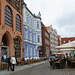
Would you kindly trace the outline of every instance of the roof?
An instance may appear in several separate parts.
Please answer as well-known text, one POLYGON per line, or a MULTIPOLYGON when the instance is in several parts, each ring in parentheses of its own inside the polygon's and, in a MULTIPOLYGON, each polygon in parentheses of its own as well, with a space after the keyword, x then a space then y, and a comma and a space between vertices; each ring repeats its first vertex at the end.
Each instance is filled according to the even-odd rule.
POLYGON ((46 29, 49 30, 50 26, 47 26, 46 29))

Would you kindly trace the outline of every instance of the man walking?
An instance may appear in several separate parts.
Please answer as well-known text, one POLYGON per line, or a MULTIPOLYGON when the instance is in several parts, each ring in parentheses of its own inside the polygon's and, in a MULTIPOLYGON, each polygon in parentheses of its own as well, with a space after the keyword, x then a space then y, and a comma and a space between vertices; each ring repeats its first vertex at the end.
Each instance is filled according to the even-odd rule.
POLYGON ((12 67, 12 71, 16 70, 15 69, 15 67, 16 61, 15 56, 14 55, 11 59, 12 67))

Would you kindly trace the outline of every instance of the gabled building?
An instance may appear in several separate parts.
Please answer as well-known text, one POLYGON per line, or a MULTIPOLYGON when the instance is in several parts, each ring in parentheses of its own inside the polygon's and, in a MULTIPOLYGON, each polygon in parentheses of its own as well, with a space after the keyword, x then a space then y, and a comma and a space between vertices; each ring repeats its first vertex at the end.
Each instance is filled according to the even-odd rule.
POLYGON ((3 57, 4 53, 6 53, 8 58, 10 56, 11 58, 14 54, 17 59, 18 57, 18 59, 23 57, 23 30, 22 26, 23 28, 22 21, 22 9, 21 4, 22 0, 17 1, 19 0, 0 0, 0 61, 1 63, 1 58, 3 57))
POLYGON ((41 26, 42 36, 42 48, 43 49, 39 50, 39 57, 44 58, 46 57, 47 59, 50 55, 50 37, 49 33, 46 28, 44 24, 41 22, 41 26))
POLYGON ((51 53, 52 53, 56 52, 57 48, 56 50, 55 47, 58 46, 58 37, 56 29, 53 29, 53 26, 51 25, 45 28, 48 30, 48 31, 50 35, 50 49, 51 53))
POLYGON ((41 35, 41 15, 39 11, 38 15, 33 14, 28 8, 26 4, 24 2, 23 4, 23 45, 24 49, 23 47, 24 51, 24 58, 27 59, 32 58, 30 59, 35 58, 39 58, 39 46, 43 45, 42 44, 41 35))

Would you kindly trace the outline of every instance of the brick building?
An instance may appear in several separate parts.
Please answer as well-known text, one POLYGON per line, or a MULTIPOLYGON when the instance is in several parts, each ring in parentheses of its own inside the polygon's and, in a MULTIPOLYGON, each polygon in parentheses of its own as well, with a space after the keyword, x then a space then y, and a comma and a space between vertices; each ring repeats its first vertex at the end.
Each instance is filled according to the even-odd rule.
POLYGON ((50 36, 47 30, 46 29, 45 25, 41 22, 41 26, 42 34, 42 48, 39 52, 39 57, 49 57, 50 55, 50 36))
POLYGON ((75 37, 64 37, 66 38, 61 38, 61 44, 64 44, 75 40, 75 37))
POLYGON ((23 56, 23 30, 22 26, 23 28, 22 23, 22 12, 21 1, 23 0, 0 0, 0 61, 1 63, 1 58, 4 54, 5 52, 7 55, 7 57, 15 55, 16 58, 22 58, 23 56))

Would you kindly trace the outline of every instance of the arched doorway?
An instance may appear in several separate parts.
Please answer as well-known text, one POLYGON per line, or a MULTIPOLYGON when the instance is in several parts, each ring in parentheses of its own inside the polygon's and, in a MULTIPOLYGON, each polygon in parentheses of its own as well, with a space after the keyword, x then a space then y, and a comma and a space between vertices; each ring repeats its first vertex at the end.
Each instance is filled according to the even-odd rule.
POLYGON ((2 42, 1 51, 1 57, 5 56, 4 55, 5 52, 6 54, 8 59, 9 55, 9 49, 8 45, 9 43, 7 34, 5 33, 2 38, 2 42))
POLYGON ((17 37, 15 37, 14 40, 14 44, 15 52, 15 56, 16 58, 20 58, 21 56, 21 44, 19 43, 21 43, 19 38, 17 37))

